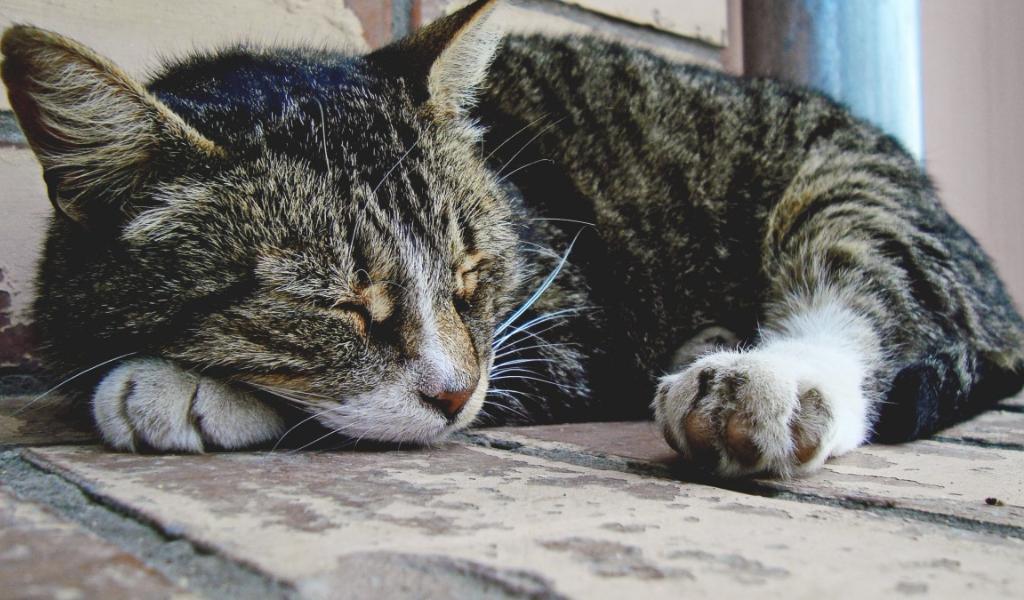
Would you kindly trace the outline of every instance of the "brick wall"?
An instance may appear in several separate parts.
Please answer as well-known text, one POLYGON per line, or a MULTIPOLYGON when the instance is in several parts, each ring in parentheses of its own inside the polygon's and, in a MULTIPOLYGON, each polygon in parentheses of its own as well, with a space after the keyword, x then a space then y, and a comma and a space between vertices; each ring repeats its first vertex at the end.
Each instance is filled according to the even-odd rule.
MULTIPOLYGON (((157 63, 158 57, 245 40, 286 43, 299 42, 337 46, 376 48, 463 3, 446 0, 183 0, 171 2, 152 0, 0 0, 0 27, 17 22, 30 23, 74 37, 116 61, 129 72, 141 77, 157 63)), ((503 6, 496 17, 511 31, 580 32, 610 36, 680 59, 715 66, 723 65, 723 47, 727 45, 727 5, 735 0, 520 0, 513 6, 503 6)), ((4 91, 0 90, 0 234, 0 377, 9 382, 35 366, 31 325, 28 312, 32 296, 31 283, 49 209, 38 166, 14 123, 4 91)), ((729 59, 735 52, 725 53, 725 64, 734 64, 729 59)))

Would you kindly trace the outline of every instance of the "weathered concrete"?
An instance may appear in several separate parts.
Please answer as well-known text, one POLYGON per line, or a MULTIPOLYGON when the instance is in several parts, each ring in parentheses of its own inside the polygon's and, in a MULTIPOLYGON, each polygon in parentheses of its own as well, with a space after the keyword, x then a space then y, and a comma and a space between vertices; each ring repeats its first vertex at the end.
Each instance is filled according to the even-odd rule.
MULTIPOLYGON (((19 451, 1 451, 0 456, 0 481, 3 487, 20 501, 42 506, 53 515, 88 531, 108 544, 133 557, 179 587, 203 597, 218 598, 244 598, 248 600, 274 600, 292 596, 287 587, 217 555, 206 552, 179 536, 163 532, 111 509, 66 480, 37 468, 20 458, 19 451)), ((47 572, 55 567, 46 553, 32 553, 32 557, 41 572, 47 572)), ((69 565, 66 576, 74 578, 84 578, 88 573, 78 572, 69 565)), ((4 590, 10 589, 7 577, 0 576, 0 597, 5 597, 4 590)), ((50 578, 39 577, 40 583, 50 578)), ((89 597, 102 597, 101 593, 89 597)))
POLYGON ((1024 450, 1024 414, 1018 411, 1005 411, 996 410, 983 413, 970 421, 954 426, 939 433, 935 439, 1019 450, 1024 450))
POLYGON ((1 595, 8 598, 105 598, 109 599, 160 598, 182 598, 191 597, 160 574, 146 566, 136 558, 107 543, 89 531, 45 511, 38 506, 15 498, 4 486, 0 486, 0 569, 1 595))
POLYGON ((98 439, 89 416, 81 411, 74 411, 66 399, 55 393, 28 396, 0 396, 0 448, 5 446, 63 444, 91 442, 96 443, 98 439))
POLYGON ((427 451, 149 456, 114 455, 93 447, 56 447, 28 450, 25 457, 76 482, 100 499, 233 559, 291 583, 312 597, 360 572, 363 586, 413 568, 455 573, 463 585, 523 595, 563 594, 574 597, 613 597, 750 594, 766 597, 818 596, 861 598, 913 589, 953 596, 966 593, 996 596, 1015 593, 1024 581, 1024 540, 904 518, 783 499, 764 498, 701 485, 600 470, 487 448, 450 444, 427 451), (383 576, 369 567, 379 558, 383 576))
MULTIPOLYGON (((767 494, 780 491, 844 503, 855 503, 870 507, 909 509, 940 519, 1012 527, 1016 536, 1024 537, 1024 492, 1020 477, 999 477, 1005 473, 1024 474, 1024 452, 1000 447, 997 441, 1007 439, 1006 430, 1024 429, 1024 414, 1006 413, 998 418, 984 415, 955 429, 978 443, 972 445, 924 441, 904 445, 866 446, 826 463, 822 471, 810 477, 786 481, 762 480, 752 483, 718 482, 722 485, 738 486, 754 493, 767 494), (1000 499, 995 506, 985 501, 990 498, 1000 499)), ((580 463, 584 456, 599 457, 607 468, 653 473, 665 477, 700 477, 685 469, 653 423, 634 422, 630 423, 604 423, 479 430, 478 439, 505 447, 517 444, 516 451, 580 463)))

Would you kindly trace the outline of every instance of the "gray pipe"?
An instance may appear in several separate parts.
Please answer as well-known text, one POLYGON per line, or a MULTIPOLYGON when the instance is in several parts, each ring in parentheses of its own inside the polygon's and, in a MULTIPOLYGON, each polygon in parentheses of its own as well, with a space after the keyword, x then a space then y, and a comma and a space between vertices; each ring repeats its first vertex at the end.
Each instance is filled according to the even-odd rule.
POLYGON ((743 0, 742 8, 744 69, 747 74, 772 76, 816 88, 845 103, 856 114, 876 124, 899 139, 910 152, 919 159, 923 158, 922 106, 920 40, 920 12, 918 0, 743 0))

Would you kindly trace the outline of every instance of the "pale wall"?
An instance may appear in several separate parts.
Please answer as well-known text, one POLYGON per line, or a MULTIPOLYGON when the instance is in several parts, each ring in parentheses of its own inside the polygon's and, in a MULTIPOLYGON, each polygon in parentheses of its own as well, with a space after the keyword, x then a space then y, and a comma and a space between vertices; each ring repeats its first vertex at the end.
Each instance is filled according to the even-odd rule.
POLYGON ((1020 306, 1024 298, 1024 198, 1024 95, 1024 2, 1017 0, 921 0, 926 165, 939 185, 943 200, 955 216, 973 233, 994 258, 998 268, 1020 306))

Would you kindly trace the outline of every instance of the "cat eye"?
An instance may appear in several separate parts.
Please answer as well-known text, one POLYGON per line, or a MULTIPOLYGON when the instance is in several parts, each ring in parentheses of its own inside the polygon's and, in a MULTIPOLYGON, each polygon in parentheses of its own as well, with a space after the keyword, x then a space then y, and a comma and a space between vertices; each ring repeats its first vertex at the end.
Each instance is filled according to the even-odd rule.
POLYGON ((361 335, 365 335, 373 321, 372 314, 366 306, 355 302, 347 301, 337 301, 329 306, 331 312, 336 312, 343 313, 350 317, 357 330, 361 335))
POLYGON ((468 257, 455 271, 455 290, 452 298, 458 310, 462 311, 470 308, 470 300, 476 292, 482 275, 490 262, 490 260, 478 255, 468 257))

